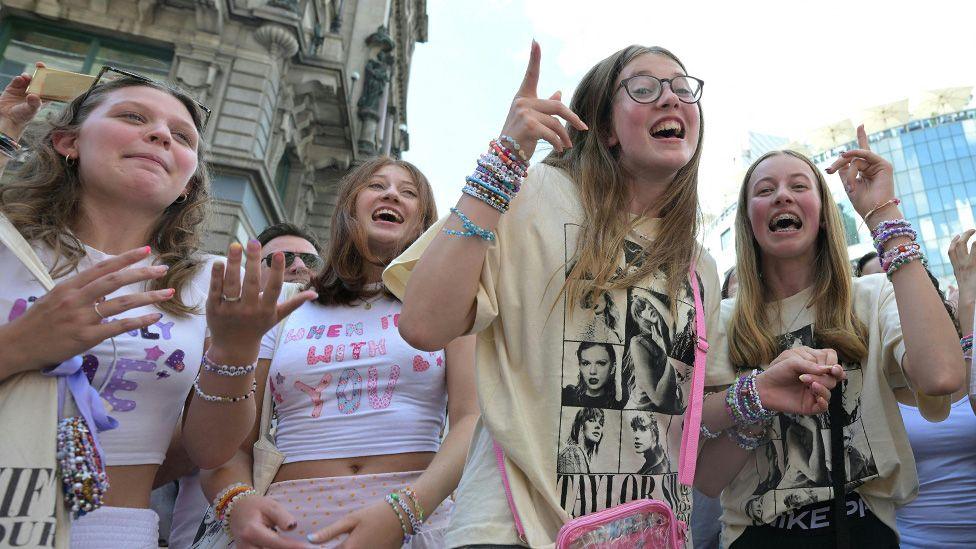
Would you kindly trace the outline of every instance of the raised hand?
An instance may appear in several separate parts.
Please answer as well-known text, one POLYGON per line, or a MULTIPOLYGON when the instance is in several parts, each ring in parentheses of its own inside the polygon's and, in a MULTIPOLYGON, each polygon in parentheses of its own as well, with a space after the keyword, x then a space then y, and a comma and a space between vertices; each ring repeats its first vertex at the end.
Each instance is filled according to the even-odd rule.
POLYGON ((284 258, 282 253, 274 254, 270 272, 263 291, 260 287, 260 269, 261 245, 257 240, 250 240, 245 250, 240 244, 234 243, 229 248, 226 267, 223 262, 215 262, 212 269, 210 290, 207 302, 207 319, 212 339, 212 346, 220 351, 219 357, 211 356, 212 360, 231 364, 252 362, 259 348, 261 336, 304 302, 317 298, 317 294, 310 290, 304 291, 279 304, 278 300, 282 286, 284 273, 284 258), (243 283, 241 277, 241 261, 246 254, 243 283))
POLYGON ((948 254, 958 286, 958 292, 960 299, 965 296, 971 299, 976 297, 976 241, 970 246, 969 241, 976 233, 976 229, 970 229, 953 237, 949 245, 948 254))
POLYGON ((843 368, 838 363, 836 352, 831 349, 813 349, 806 347, 798 347, 784 351, 770 363, 769 367, 756 378, 756 386, 763 404, 768 409, 782 412, 809 415, 822 413, 827 410, 831 391, 837 382, 847 378, 843 368))
POLYGON ((143 246, 99 263, 57 284, 52 290, 28 307, 25 301, 23 313, 0 327, 4 352, 0 362, 0 379, 18 372, 39 369, 58 364, 90 349, 106 339, 149 326, 161 318, 161 313, 151 313, 131 318, 116 319, 115 317, 132 309, 165 301, 174 295, 174 289, 137 292, 105 300, 106 296, 127 285, 159 278, 167 272, 166 266, 150 266, 126 269, 133 264, 148 257, 151 248, 143 246), (52 338, 48 334, 59 334, 52 338))
POLYGON ((282 506, 272 499, 267 497, 253 495, 242 498, 235 503, 230 519, 230 528, 232 536, 238 549, 304 549, 310 546, 306 543, 285 538, 279 532, 294 530, 297 525, 295 520, 282 506))
MULTIPOLYGON (((31 81, 31 75, 24 73, 12 79, 0 95, 0 130, 14 138, 19 139, 27 125, 36 115, 42 104, 40 97, 35 94, 28 94, 27 89, 31 81)), ((42 62, 37 62, 36 67, 41 69, 45 66, 42 62)))
POLYGON ((561 101, 561 92, 557 91, 548 99, 540 99, 537 94, 540 68, 541 48, 533 39, 528 66, 522 83, 514 99, 501 133, 515 139, 528 159, 533 154, 538 140, 542 139, 550 143, 557 152, 573 146, 566 128, 556 116, 560 117, 582 131, 589 130, 585 123, 561 101))
POLYGON ((871 151, 864 127, 862 125, 857 128, 858 149, 843 152, 837 160, 825 170, 830 174, 838 173, 850 200, 858 214, 863 218, 870 212, 894 198, 894 182, 892 165, 882 157, 871 151))

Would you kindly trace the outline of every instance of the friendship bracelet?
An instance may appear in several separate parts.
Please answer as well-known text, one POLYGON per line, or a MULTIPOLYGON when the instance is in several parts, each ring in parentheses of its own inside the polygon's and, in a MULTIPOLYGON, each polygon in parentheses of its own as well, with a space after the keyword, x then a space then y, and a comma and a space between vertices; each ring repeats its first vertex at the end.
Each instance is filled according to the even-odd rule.
POLYGON ((423 522, 425 513, 414 490, 410 486, 403 488, 398 492, 400 492, 409 497, 414 507, 417 511, 418 517, 421 522, 423 522))
POLYGON ((257 383, 256 379, 252 381, 252 386, 249 392, 243 395, 230 397, 218 395, 211 395, 203 392, 203 391, 199 386, 199 374, 193 384, 195 394, 204 400, 209 402, 224 403, 234 403, 246 400, 253 396, 256 391, 257 383))
POLYGON ((919 244, 915 242, 910 242, 912 243, 899 245, 885 252, 880 258, 882 269, 887 272, 892 262, 900 255, 911 253, 921 253, 921 248, 919 244))
POLYGON ((229 500, 234 494, 253 488, 250 485, 242 482, 236 482, 225 487, 214 499, 212 504, 214 509, 214 513, 216 518, 220 519, 229 500))
POLYGON ((897 255, 889 264, 885 272, 890 281, 893 274, 902 267, 907 264, 917 260, 922 263, 923 267, 927 267, 928 263, 921 251, 913 250, 897 255))
POLYGON ((457 216, 462 223, 464 231, 460 231, 452 229, 444 228, 443 232, 449 235, 465 237, 476 236, 481 238, 489 242, 495 241, 497 237, 493 231, 485 229, 477 225, 473 222, 463 213, 458 209, 453 207, 449 210, 457 216))
POLYGON ((702 436, 707 440, 713 440, 717 438, 721 435, 721 431, 717 432, 712 431, 702 422, 700 425, 700 431, 702 436))
POLYGON ((398 493, 394 492, 388 495, 401 507, 408 517, 411 526, 413 531, 413 535, 417 535, 422 527, 422 523, 417 518, 413 511, 404 499, 400 497, 398 493))
POLYGON ((501 213, 506 213, 509 207, 507 204, 501 203, 492 197, 483 193, 481 190, 469 185, 463 188, 462 192, 487 204, 501 213))
POLYGON ((729 437, 736 445, 745 450, 750 451, 754 450, 760 446, 765 442, 767 433, 765 431, 757 435, 753 435, 736 428, 727 431, 729 437))
POLYGON ((245 490, 238 492, 230 498, 226 505, 221 519, 222 527, 226 534, 229 536, 231 535, 230 526, 231 515, 234 507, 238 501, 248 496, 257 495, 257 490, 250 488, 245 490))
POLYGON ((208 353, 204 353, 202 361, 203 369, 221 376, 236 377, 244 376, 254 371, 257 366, 257 361, 245 366, 236 366, 217 364, 210 359, 208 353))
POLYGON ((964 359, 972 359, 973 341, 973 335, 972 333, 960 339, 960 344, 962 348, 964 359))
POLYGON ((755 369, 749 375, 739 377, 727 391, 725 406, 728 414, 737 426, 754 425, 768 422, 775 416, 775 412, 769 410, 764 407, 755 385, 755 379, 760 371, 755 369))
POLYGON ((524 163, 528 163, 528 159, 517 141, 511 137, 503 134, 498 138, 501 143, 507 142, 511 143, 513 149, 515 150, 519 157, 524 163))
POLYGON ((474 186, 480 187, 492 193, 507 203, 509 203, 512 197, 511 196, 495 186, 488 183, 472 175, 465 178, 466 182, 474 186))
POLYGON ((878 211, 890 205, 894 205, 897 206, 901 204, 901 200, 897 198, 893 198, 879 205, 872 209, 864 215, 863 220, 867 223, 870 217, 878 211))
POLYGON ((408 533, 407 525, 397 504, 391 496, 392 495, 387 495, 385 500, 391 507, 397 516, 400 522, 401 527, 403 532, 403 544, 408 544, 412 536, 408 533))

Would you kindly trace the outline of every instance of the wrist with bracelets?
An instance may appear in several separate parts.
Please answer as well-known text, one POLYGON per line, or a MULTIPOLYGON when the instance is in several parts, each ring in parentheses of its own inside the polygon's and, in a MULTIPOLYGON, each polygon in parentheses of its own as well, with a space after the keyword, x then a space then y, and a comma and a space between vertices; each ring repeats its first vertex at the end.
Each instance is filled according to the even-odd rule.
MULTIPOLYGON (((503 214, 509 210, 512 201, 520 190, 523 181, 527 174, 528 160, 518 143, 511 137, 503 135, 497 139, 490 141, 489 150, 478 159, 474 172, 465 179, 465 185, 462 189, 463 193, 482 202, 503 214)), ((461 221, 463 230, 444 228, 443 232, 451 236, 470 237, 478 237, 491 243, 496 237, 495 233, 476 224, 457 208, 452 208, 451 212, 461 221)))
POLYGON ((237 502, 245 497, 257 494, 256 490, 251 486, 245 483, 234 483, 227 487, 214 498, 213 505, 215 518, 220 521, 223 529, 230 536, 230 519, 233 508, 237 502))
POLYGON ((409 543, 412 536, 408 530, 408 521, 404 520, 403 514, 398 506, 397 502, 393 497, 392 493, 385 496, 385 501, 389 504, 399 521, 403 534, 403 544, 409 543))
POLYGON ((962 348, 963 354, 964 359, 968 360, 972 360, 973 341, 974 335, 971 333, 967 335, 960 339, 960 344, 962 348))
POLYGON ((257 366, 257 360, 245 366, 235 366, 219 364, 212 361, 209 357, 209 352, 203 354, 202 363, 203 370, 222 376, 229 377, 242 377, 255 371, 257 366))
POLYGON ((756 378, 760 372, 755 368, 749 375, 740 377, 730 386, 727 392, 725 406, 727 412, 737 427, 745 427, 766 424, 775 416, 775 412, 769 410, 764 407, 755 384, 756 378))
POLYGON ((250 391, 244 395, 234 396, 212 395, 204 392, 199 385, 200 376, 198 375, 193 383, 193 387, 195 395, 208 402, 219 403, 234 403, 247 400, 255 394, 257 385, 256 379, 252 380, 252 385, 250 391))
POLYGON ((908 221, 904 219, 894 219, 880 222, 871 232, 882 269, 890 279, 895 272, 905 265, 914 261, 920 261, 923 266, 927 266, 928 262, 921 250, 921 246, 916 242, 917 234, 908 221), (886 250, 885 245, 894 238, 907 238, 910 242, 898 245, 886 250))

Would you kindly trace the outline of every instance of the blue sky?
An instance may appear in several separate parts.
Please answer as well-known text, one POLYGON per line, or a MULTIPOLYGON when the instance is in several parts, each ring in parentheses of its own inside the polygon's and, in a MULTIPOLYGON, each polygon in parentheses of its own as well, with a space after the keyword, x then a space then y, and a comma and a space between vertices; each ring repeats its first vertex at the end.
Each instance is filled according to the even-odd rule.
POLYGON ((411 74, 407 114, 411 148, 403 155, 431 178, 441 215, 454 204, 477 157, 499 132, 524 72, 531 40, 535 38, 543 47, 539 96, 561 90, 567 103, 578 80, 595 62, 632 43, 666 46, 683 60, 690 73, 706 81, 702 102, 706 120, 701 183, 704 210, 714 212, 726 204, 725 196, 737 188, 738 168, 732 165, 750 130, 800 139, 816 128, 850 117, 857 124, 866 108, 906 98, 913 102, 924 90, 976 84, 976 2, 929 0, 910 10, 894 2, 824 0, 816 2, 682 2, 555 0, 428 0, 429 42, 416 45, 411 74))

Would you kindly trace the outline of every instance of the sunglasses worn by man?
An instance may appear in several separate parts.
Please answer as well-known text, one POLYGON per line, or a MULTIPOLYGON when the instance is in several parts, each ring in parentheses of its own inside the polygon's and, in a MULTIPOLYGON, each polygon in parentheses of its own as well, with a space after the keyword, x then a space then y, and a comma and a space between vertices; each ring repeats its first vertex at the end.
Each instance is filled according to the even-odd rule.
MULTIPOLYGON (((285 260, 285 268, 291 267, 297 257, 301 260, 308 269, 313 270, 320 268, 323 264, 322 258, 316 254, 285 251, 282 253, 285 260)), ((272 253, 261 259, 270 269, 274 254, 272 253)))

